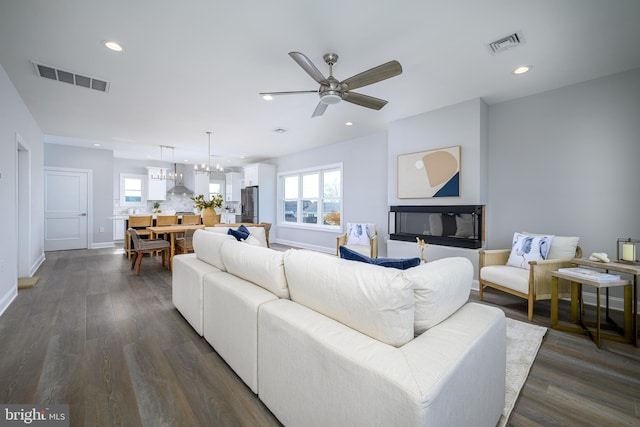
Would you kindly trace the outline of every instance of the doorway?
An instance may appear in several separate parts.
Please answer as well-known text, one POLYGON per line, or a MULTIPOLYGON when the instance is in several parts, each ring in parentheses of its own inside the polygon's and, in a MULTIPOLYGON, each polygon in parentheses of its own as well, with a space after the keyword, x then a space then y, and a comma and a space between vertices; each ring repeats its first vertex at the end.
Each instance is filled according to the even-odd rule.
POLYGON ((16 162, 16 212, 17 234, 18 251, 17 255, 18 269, 18 277, 26 278, 32 276, 31 267, 31 214, 32 210, 31 205, 31 152, 20 135, 16 133, 16 151, 17 155, 16 162))
POLYGON ((90 208, 91 170, 45 167, 45 226, 44 232, 45 236, 44 247, 45 251, 80 249, 88 249, 90 237, 88 233, 91 215, 90 208))

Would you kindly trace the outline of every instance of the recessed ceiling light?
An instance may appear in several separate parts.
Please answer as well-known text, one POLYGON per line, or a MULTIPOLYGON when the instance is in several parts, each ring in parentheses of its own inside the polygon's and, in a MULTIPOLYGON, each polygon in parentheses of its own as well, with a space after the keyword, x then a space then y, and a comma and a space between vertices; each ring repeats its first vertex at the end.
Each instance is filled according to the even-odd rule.
POLYGON ((272 130, 276 133, 283 133, 287 132, 287 130, 282 128, 277 128, 272 130))
POLYGON ((118 43, 114 41, 104 41, 103 44, 109 49, 118 52, 120 52, 124 50, 122 46, 118 43))
POLYGON ((274 98, 270 95, 268 94, 264 94, 266 95, 263 95, 263 99, 269 101, 273 99, 274 98))
POLYGON ((524 65, 526 66, 520 66, 513 70, 513 74, 520 75, 518 74, 523 74, 529 71, 532 67, 533 66, 524 65))
POLYGON ((351 126, 354 124, 351 122, 346 122, 345 125, 347 126, 351 126))
POLYGON ((102 146, 101 145, 100 143, 94 143, 93 146, 98 147, 102 146))

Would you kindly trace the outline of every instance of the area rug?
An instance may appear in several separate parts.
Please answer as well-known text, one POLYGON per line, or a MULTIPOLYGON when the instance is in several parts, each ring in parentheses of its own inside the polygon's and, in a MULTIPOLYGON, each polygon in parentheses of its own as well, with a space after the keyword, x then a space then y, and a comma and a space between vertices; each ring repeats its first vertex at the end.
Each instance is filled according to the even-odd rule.
POLYGON ((531 367, 536 357, 544 336, 547 332, 547 328, 507 318, 506 317, 507 335, 507 343, 506 347, 507 367, 505 386, 505 404, 502 415, 496 427, 503 427, 505 426, 514 407, 518 396, 525 382, 531 367))
POLYGON ((23 289, 30 288, 34 287, 37 283, 39 279, 37 275, 33 277, 29 278, 19 278, 18 281, 18 289, 23 289))

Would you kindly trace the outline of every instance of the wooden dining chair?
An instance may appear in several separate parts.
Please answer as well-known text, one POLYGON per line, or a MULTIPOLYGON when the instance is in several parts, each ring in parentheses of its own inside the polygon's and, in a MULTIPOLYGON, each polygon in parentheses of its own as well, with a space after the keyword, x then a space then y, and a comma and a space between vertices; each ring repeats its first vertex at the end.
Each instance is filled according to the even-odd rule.
MULTIPOLYGON (((128 227, 137 230, 138 236, 148 238, 151 236, 151 232, 145 228, 153 225, 153 219, 151 215, 130 215, 128 221, 128 227)), ((132 246, 132 238, 130 234, 127 229, 125 240, 125 252, 129 260, 134 252, 132 246)))
POLYGON ((184 225, 200 225, 201 223, 201 215, 199 214, 195 214, 191 215, 182 215, 181 224, 184 225))
POLYGON ((141 239, 137 231, 140 231, 130 227, 126 232, 131 236, 133 248, 133 258, 131 268, 132 270, 136 265, 136 275, 139 276, 142 260, 145 253, 152 254, 156 252, 162 252, 162 265, 163 267, 170 262, 170 249, 171 245, 168 241, 161 239, 141 239))
POLYGON ((193 235, 196 230, 187 230, 182 237, 176 237, 174 245, 175 254, 186 254, 193 251, 193 235))

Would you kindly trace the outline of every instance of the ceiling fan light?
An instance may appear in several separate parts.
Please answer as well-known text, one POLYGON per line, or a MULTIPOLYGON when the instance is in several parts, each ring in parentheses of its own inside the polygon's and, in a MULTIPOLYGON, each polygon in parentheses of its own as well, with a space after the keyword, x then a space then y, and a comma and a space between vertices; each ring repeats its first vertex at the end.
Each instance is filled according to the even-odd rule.
POLYGON ((331 94, 326 94, 322 96, 321 97, 321 102, 325 104, 330 105, 339 103, 342 99, 339 95, 329 93, 331 94))

